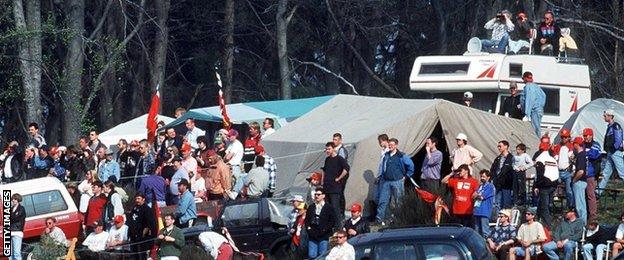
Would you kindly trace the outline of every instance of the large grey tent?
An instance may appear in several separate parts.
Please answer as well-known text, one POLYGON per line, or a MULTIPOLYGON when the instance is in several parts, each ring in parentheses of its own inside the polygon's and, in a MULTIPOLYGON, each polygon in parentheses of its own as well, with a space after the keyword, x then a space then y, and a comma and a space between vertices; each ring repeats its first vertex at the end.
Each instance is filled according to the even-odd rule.
POLYGON ((375 188, 372 183, 380 160, 380 150, 376 138, 378 134, 385 133, 399 140, 399 150, 413 156, 424 146, 425 141, 439 125, 449 148, 455 147, 455 137, 460 131, 468 135, 469 143, 482 152, 484 157, 476 166, 475 170, 488 169, 498 153, 496 145, 499 140, 508 140, 514 148, 520 141, 534 148, 538 142, 529 123, 477 110, 443 100, 420 100, 383 98, 343 95, 338 95, 284 127, 279 131, 262 141, 269 155, 275 158, 278 169, 277 178, 277 190, 293 193, 302 193, 307 185, 306 179, 311 172, 320 169, 325 160, 324 147, 325 143, 331 140, 333 133, 340 132, 349 154, 349 161, 351 168, 346 190, 347 203, 362 202, 371 197, 375 188))
MULTIPOLYGON (((607 125, 603 118, 604 111, 608 109, 613 109, 615 112, 614 118, 620 125, 624 125, 624 103, 611 99, 600 98, 592 101, 582 107, 572 115, 564 124, 562 128, 566 128, 570 130, 573 137, 581 135, 584 128, 589 128, 593 129, 594 135, 594 140, 603 145, 604 136, 606 131, 607 125)), ((558 142, 559 136, 557 135, 554 142, 558 142)))

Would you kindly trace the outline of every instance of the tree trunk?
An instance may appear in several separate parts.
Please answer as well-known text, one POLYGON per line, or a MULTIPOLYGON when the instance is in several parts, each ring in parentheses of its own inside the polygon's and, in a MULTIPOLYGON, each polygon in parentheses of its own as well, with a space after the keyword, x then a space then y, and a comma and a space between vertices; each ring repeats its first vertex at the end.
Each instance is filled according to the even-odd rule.
POLYGON ((41 30, 41 6, 39 0, 30 0, 26 1, 26 17, 23 10, 22 0, 13 0, 13 12, 15 21, 16 29, 20 35, 18 39, 18 55, 20 62, 20 70, 22 74, 22 80, 26 109, 26 123, 34 122, 42 124, 41 116, 42 112, 41 99, 41 66, 42 61, 41 30))
POLYGON ((226 0, 225 14, 224 21, 226 29, 226 36, 224 57, 225 69, 225 79, 223 83, 225 88, 223 90, 224 94, 224 99, 225 103, 231 103, 232 99, 232 93, 233 85, 232 87, 233 78, 234 46, 234 24, 235 0, 226 0))
POLYGON ((290 82, 290 72, 288 56, 287 39, 287 35, 288 25, 290 21, 290 17, 286 17, 286 13, 288 4, 288 0, 279 0, 277 9, 276 18, 276 28, 277 48, 279 65, 280 79, 281 99, 292 99, 292 94, 290 82))
MULTIPOLYGON (((153 66, 151 67, 150 80, 150 89, 155 89, 157 85, 163 90, 165 86, 165 75, 167 52, 169 29, 167 24, 170 6, 170 0, 157 0, 155 3, 157 15, 157 25, 153 53, 153 66)), ((161 100, 164 100, 163 93, 167 93, 165 91, 161 91, 161 100)))
POLYGON ((69 39, 63 72, 64 79, 62 87, 61 95, 63 102, 64 121, 62 125, 63 135, 63 143, 68 144, 75 143, 79 138, 81 131, 81 115, 82 111, 81 96, 83 89, 81 80, 84 60, 83 53, 83 42, 85 7, 84 0, 67 0, 65 8, 65 12, 67 16, 67 24, 71 33, 69 39))
POLYGON ((443 5, 444 5, 443 1, 437 0, 431 2, 434 10, 438 19, 438 35, 439 55, 446 54, 448 49, 448 39, 446 27, 447 25, 447 17, 443 5))

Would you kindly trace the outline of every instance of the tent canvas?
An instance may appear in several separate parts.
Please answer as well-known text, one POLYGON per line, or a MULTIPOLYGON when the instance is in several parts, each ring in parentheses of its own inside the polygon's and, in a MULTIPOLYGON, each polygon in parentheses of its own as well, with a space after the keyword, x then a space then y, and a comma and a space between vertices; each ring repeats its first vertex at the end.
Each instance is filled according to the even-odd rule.
MULTIPOLYGON (((273 118, 275 121, 275 127, 278 128, 286 123, 295 119, 321 104, 332 98, 334 96, 323 96, 319 97, 299 99, 267 101, 229 104, 226 107, 230 120, 235 124, 239 124, 255 122, 261 123, 265 118, 273 118)), ((210 107, 198 108, 189 110, 186 114, 170 123, 164 127, 169 127, 183 123, 186 119, 191 118, 198 120, 216 122, 222 122, 222 117, 219 105, 210 107)))
MULTIPOLYGON (((604 111, 608 109, 613 109, 615 113, 614 118, 620 125, 624 125, 624 103, 611 99, 600 98, 592 101, 582 107, 571 116, 564 124, 562 128, 570 129, 572 136, 581 136, 583 128, 592 128, 594 135, 594 140, 603 146, 604 137, 606 132, 607 124, 604 120, 603 115, 604 111)), ((558 132, 554 142, 558 142, 559 138, 558 132)))
POLYGON ((377 140, 377 135, 384 133, 399 140, 399 150, 413 156, 423 147, 426 140, 433 132, 439 123, 442 127, 442 134, 447 141, 446 146, 452 149, 455 145, 455 137, 460 131, 468 135, 470 144, 483 152, 484 158, 476 165, 475 170, 488 169, 498 153, 496 145, 499 140, 508 140, 514 148, 520 141, 530 146, 537 145, 538 141, 529 123, 488 113, 442 100, 418 100, 383 98, 343 95, 338 95, 296 120, 262 141, 269 155, 275 159, 278 168, 277 179, 277 192, 301 193, 305 191, 307 186, 306 179, 310 173, 319 169, 324 163, 325 158, 324 149, 325 142, 331 141, 332 134, 338 132, 342 134, 344 143, 349 153, 349 163, 351 168, 345 194, 348 203, 363 202, 374 194, 374 178, 377 173, 380 159, 380 150, 377 140))
MULTIPOLYGON (((110 147, 115 145, 121 138, 125 139, 129 142, 132 140, 139 140, 147 138, 147 131, 146 126, 148 113, 141 116, 120 124, 104 132, 100 133, 99 138, 104 144, 110 147)), ((158 115, 158 120, 165 122, 166 125, 175 119, 162 115, 158 115)))

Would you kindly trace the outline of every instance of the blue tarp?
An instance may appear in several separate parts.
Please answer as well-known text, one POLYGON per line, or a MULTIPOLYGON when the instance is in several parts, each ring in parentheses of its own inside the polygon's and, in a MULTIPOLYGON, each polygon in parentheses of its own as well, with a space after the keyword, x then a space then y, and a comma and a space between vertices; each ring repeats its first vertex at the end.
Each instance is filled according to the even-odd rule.
MULTIPOLYGON (((322 96, 320 97, 286 100, 282 100, 242 103, 228 104, 226 108, 231 121, 236 124, 256 122, 260 123, 266 118, 273 118, 275 121, 275 127, 277 128, 284 123, 289 122, 299 117, 336 96, 322 96)), ((191 118, 203 121, 221 122, 222 118, 219 106, 208 107, 192 109, 181 117, 166 125, 165 127, 171 127, 183 123, 186 119, 191 118)))

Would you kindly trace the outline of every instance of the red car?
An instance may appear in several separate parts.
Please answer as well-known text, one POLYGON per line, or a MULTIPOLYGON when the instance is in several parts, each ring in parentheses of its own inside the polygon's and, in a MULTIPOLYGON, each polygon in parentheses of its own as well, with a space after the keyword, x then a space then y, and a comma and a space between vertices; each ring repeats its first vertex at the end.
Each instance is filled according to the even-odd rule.
POLYGON ((78 236, 82 223, 81 217, 75 204, 65 186, 57 179, 53 177, 45 177, 2 185, 1 190, 10 190, 12 194, 19 193, 23 199, 21 203, 24 207, 26 211, 26 222, 24 228, 24 241, 38 240, 45 228, 45 219, 48 217, 54 217, 58 221, 56 226, 62 229, 69 240, 78 236))

